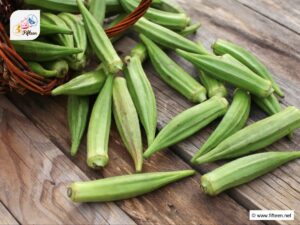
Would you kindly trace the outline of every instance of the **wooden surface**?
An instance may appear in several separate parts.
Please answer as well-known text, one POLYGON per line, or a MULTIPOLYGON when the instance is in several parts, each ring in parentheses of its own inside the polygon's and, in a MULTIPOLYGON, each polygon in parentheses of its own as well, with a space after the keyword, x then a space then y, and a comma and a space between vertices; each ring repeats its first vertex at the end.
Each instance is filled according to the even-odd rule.
MULTIPOLYGON (((231 190, 215 198, 205 196, 200 189, 198 183, 200 175, 217 166, 213 164, 196 167, 199 173, 194 177, 186 179, 144 196, 120 202, 103 204, 73 204, 66 196, 66 187, 71 181, 94 179, 131 173, 133 172, 132 162, 126 151, 114 126, 110 138, 110 162, 107 168, 100 171, 93 171, 87 168, 85 161, 86 144, 84 140, 79 153, 75 158, 70 157, 69 152, 70 141, 66 117, 66 97, 42 97, 30 94, 25 96, 10 94, 0 98, 0 224, 72 224, 206 224, 262 224, 258 222, 249 222, 248 217, 248 209, 295 209, 295 221, 269 221, 268 224, 300 224, 300 161, 294 161, 267 175, 248 184, 231 190)), ((218 38, 226 39, 240 44, 252 51, 274 72, 276 81, 282 86, 287 96, 282 102, 283 106, 294 105, 300 108, 300 63, 300 24, 300 0, 257 0, 253 1, 215 0, 196 1, 178 0, 195 22, 201 22, 203 26, 193 39, 203 42, 208 47, 218 38)), ((218 122, 218 120, 193 137, 156 155, 145 163, 145 171, 169 171, 191 168, 188 162, 194 152, 203 144, 218 122)), ((159 129, 165 125, 171 118, 192 105, 177 93, 165 85, 157 76, 149 62, 146 62, 145 68, 156 93, 159 112, 159 129)), ((268 148, 274 150, 300 150, 299 130, 292 141, 285 139, 268 148)), ((118 51, 125 53, 136 44, 135 40, 125 38, 117 44, 118 51)), ((253 106, 249 123, 266 116, 259 110, 253 106)), ((192 75, 198 75, 190 64, 172 54, 192 75)))

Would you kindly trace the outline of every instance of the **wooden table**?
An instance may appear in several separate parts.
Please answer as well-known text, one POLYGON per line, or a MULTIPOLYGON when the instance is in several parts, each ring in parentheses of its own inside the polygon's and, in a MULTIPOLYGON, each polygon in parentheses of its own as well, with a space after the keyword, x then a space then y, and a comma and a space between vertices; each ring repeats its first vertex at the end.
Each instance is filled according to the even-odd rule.
MULTIPOLYGON (((41 97, 30 94, 23 96, 9 94, 0 98, 0 224, 179 224, 201 224, 205 225, 220 224, 262 224, 258 222, 249 221, 248 210, 253 209, 295 209, 295 222, 266 222, 270 224, 300 224, 300 161, 294 161, 267 175, 248 184, 231 190, 214 198, 205 196, 199 187, 199 177, 217 165, 206 165, 197 167, 198 174, 194 177, 186 179, 141 197, 113 203, 97 204, 74 204, 66 197, 66 186, 73 181, 86 180, 132 173, 133 169, 131 161, 114 126, 112 130, 110 141, 110 162, 107 168, 100 171, 92 171, 85 165, 86 151, 85 139, 78 155, 73 159, 69 154, 70 139, 67 126, 65 97, 41 97)), ((300 108, 300 0, 257 0, 253 1, 241 0, 177 0, 192 16, 193 21, 202 22, 203 26, 194 39, 201 41, 208 47, 218 38, 227 39, 246 47, 253 52, 274 72, 276 81, 281 85, 287 96, 282 101, 283 106, 294 105, 300 108)), ((213 130, 218 123, 214 123, 191 138, 156 155, 145 163, 145 171, 167 171, 191 168, 188 161, 213 130)), ((192 105, 159 79, 148 62, 145 68, 155 90, 159 112, 159 128, 163 127, 175 115, 192 105)), ((275 150, 300 150, 299 130, 292 141, 284 139, 268 148, 275 150)), ((125 53, 136 43, 133 39, 125 38, 116 45, 119 51, 125 53)), ((250 122, 263 118, 265 114, 253 106, 250 122)), ((186 69, 196 76, 196 71, 186 62, 177 58, 186 69)))

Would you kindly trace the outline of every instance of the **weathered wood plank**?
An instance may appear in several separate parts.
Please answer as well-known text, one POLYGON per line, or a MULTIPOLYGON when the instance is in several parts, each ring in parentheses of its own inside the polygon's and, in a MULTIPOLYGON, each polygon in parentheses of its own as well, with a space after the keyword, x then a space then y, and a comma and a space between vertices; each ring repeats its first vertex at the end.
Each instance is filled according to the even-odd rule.
MULTIPOLYGON (((199 174, 198 176, 181 181, 153 193, 137 198, 118 202, 118 205, 127 213, 139 224, 183 224, 188 221, 191 224, 236 224, 242 221, 246 224, 248 223, 248 213, 225 194, 213 199, 204 195, 199 187, 199 174), (212 209, 214 209, 214 213, 210 214, 212 209), (233 212, 235 216, 232 217, 233 212)), ((10 97, 16 106, 22 110, 38 128, 68 155, 70 144, 69 134, 66 122, 66 105, 65 98, 50 98, 31 95, 23 97, 14 95, 10 97)), ((110 143, 110 162, 107 168, 104 168, 100 173, 93 171, 86 166, 86 144, 81 146, 78 156, 72 159, 74 163, 80 167, 91 179, 94 179, 132 173, 134 170, 132 162, 129 156, 123 146, 117 133, 113 127, 111 134, 110 143)), ((158 155, 145 163, 144 172, 157 171, 170 171, 191 168, 172 152, 168 151, 158 155)))
POLYGON ((8 210, 7 212, 7 210, 1 202, 0 203, 0 224, 5 225, 15 225, 19 224, 14 218, 8 210))
POLYGON ((242 3, 242 4, 259 13, 281 25, 300 35, 300 10, 299 12, 300 5, 300 1, 298 0, 284 0, 286 1, 278 0, 258 0, 254 1, 240 0, 236 0, 238 1, 242 3))
POLYGON ((135 224, 128 216, 113 203, 105 204, 74 204, 66 197, 66 188, 72 181, 87 180, 86 176, 46 138, 41 133, 34 125, 3 96, 0 96, 0 162, 1 166, 0 175, 0 200, 14 215, 22 224, 123 224, 135 224))

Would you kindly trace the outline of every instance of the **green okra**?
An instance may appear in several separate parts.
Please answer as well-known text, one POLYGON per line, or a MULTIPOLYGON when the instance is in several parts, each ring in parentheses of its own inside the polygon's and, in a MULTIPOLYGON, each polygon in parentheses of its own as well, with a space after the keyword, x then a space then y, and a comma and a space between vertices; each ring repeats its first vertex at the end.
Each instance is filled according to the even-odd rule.
POLYGON ((142 139, 139 121, 138 115, 132 99, 128 90, 126 80, 120 77, 116 77, 114 81, 113 88, 113 112, 115 121, 119 132, 124 144, 126 148, 130 154, 134 162, 136 171, 141 173, 143 162, 143 158, 142 156, 143 152, 142 139))
POLYGON ((294 130, 300 127, 300 112, 297 108, 293 107, 287 107, 285 110, 267 118, 254 123, 237 132, 223 141, 216 147, 206 154, 196 159, 195 163, 199 164, 216 161, 217 160, 233 158, 239 157, 248 154, 266 147, 272 144, 282 138, 286 136, 294 130))
POLYGON ((155 95, 151 85, 143 69, 141 60, 138 55, 134 55, 131 57, 127 57, 127 68, 125 71, 126 79, 128 86, 128 88, 137 111, 141 122, 145 130, 147 138, 148 145, 152 144, 155 137, 156 130, 157 124, 157 111, 155 95))
POLYGON ((232 55, 235 58, 249 68, 258 75, 272 82, 272 84, 276 94, 277 94, 281 97, 285 97, 283 92, 280 88, 278 84, 274 81, 273 76, 271 73, 261 61, 255 56, 250 52, 243 48, 233 43, 223 40, 218 39, 215 43, 214 43, 212 47, 215 53, 219 55, 228 54, 232 55))
POLYGON ((253 72, 243 67, 230 62, 222 58, 216 56, 210 55, 200 55, 191 53, 178 49, 175 51, 181 56, 192 63, 197 67, 213 76, 217 79, 231 84, 239 88, 247 90, 253 94, 260 97, 266 97, 270 96, 273 92, 272 83, 268 80, 266 80, 257 75, 253 72))
POLYGON ((69 64, 72 70, 82 70, 86 65, 86 52, 88 44, 87 39, 87 37, 82 18, 83 17, 79 15, 75 15, 68 13, 62 13, 58 15, 73 32, 73 34, 74 46, 83 50, 83 52, 76 55, 77 56, 73 59, 69 60, 69 64))
POLYGON ((148 51, 148 54, 155 69, 159 75, 165 82, 184 96, 191 101, 197 103, 202 102, 206 100, 206 89, 199 83, 190 75, 177 64, 164 52, 152 41, 144 35, 140 35, 141 39, 146 46, 148 51))
POLYGON ((164 11, 176 13, 185 13, 184 9, 175 1, 173 0, 160 0, 160 2, 159 3, 155 5, 155 7, 160 9, 164 11))
POLYGON ((183 171, 165 172, 160 172, 137 174, 112 177, 107 178, 93 181, 81 182, 76 182, 71 184, 68 189, 68 196, 75 202, 107 202, 127 199, 135 197, 151 192, 160 188, 166 185, 190 176, 195 174, 195 170, 181 170, 183 171))
POLYGON ((31 70, 35 73, 44 77, 55 77, 59 74, 56 73, 58 72, 54 70, 49 70, 43 67, 44 66, 37 62, 28 62, 28 64, 31 70))
POLYGON ((251 97, 249 92, 240 89, 237 89, 234 94, 233 101, 231 105, 220 123, 216 129, 205 143, 201 148, 194 156, 191 161, 194 163, 197 158, 205 154, 210 151, 228 137, 235 133, 244 127, 249 117, 250 110, 251 104, 251 97))
POLYGON ((93 95, 99 93, 103 86, 105 82, 107 77, 103 69, 97 69, 97 70, 86 73, 81 75, 74 78, 68 82, 54 89, 51 93, 53 96, 62 95, 75 95, 82 96, 93 95))
MULTIPOLYGON (((147 49, 145 45, 141 43, 138 43, 131 51, 131 52, 130 56, 132 57, 136 56, 139 57, 140 61, 143 63, 146 59, 148 55, 147 53, 147 49)), ((125 59, 126 61, 126 58, 125 59)))
POLYGON ((201 27, 201 23, 196 23, 188 26, 184 29, 179 32, 182 36, 186 37, 190 35, 195 34, 200 27, 201 27))
POLYGON ((201 186, 205 193, 212 196, 218 195, 220 193, 231 188, 244 184, 272 171, 284 164, 292 160, 300 158, 300 152, 295 151, 293 152, 269 152, 256 154, 237 159, 218 168, 208 173, 201 177, 201 186))
POLYGON ((56 60, 58 61, 45 62, 44 64, 45 68, 49 70, 56 71, 57 74, 56 77, 60 77, 60 78, 64 77, 68 74, 69 70, 69 66, 67 62, 68 61, 62 60, 56 60))
POLYGON ((224 98, 218 97, 214 97, 203 103, 197 105, 181 113, 172 119, 159 133, 152 144, 148 148, 144 154, 144 158, 148 158, 157 152, 161 150, 177 143, 189 137, 194 134, 219 117, 223 116, 226 112, 228 108, 228 101, 224 98))
POLYGON ((89 97, 87 96, 78 96, 70 95, 72 96, 68 96, 68 103, 67 107, 68 115, 68 121, 71 137, 71 143, 72 143, 70 152, 72 156, 75 156, 77 153, 84 133, 86 129, 89 110, 89 97))
POLYGON ((214 96, 225 97, 226 97, 228 93, 227 89, 223 83, 215 79, 210 75, 209 76, 206 72, 199 70, 199 74, 200 80, 204 87, 206 88, 208 97, 210 98, 214 96))
POLYGON ((106 1, 104 0, 90 0, 89 3, 89 10, 90 12, 95 18, 102 27, 105 18, 106 8, 106 1))
POLYGON ((90 119, 87 137, 87 162, 88 166, 94 169, 105 167, 108 163, 109 159, 108 152, 108 148, 110 129, 111 125, 112 105, 112 95, 114 76, 112 75, 108 75, 104 86, 100 92, 94 105, 90 119))
POLYGON ((76 4, 76 0, 42 0, 44 1, 38 0, 24 0, 24 2, 25 4, 37 7, 41 9, 44 9, 52 11, 65 12, 69 12, 71 13, 78 12, 78 8, 76 4))
POLYGON ((88 38, 93 50, 97 56, 103 63, 106 69, 109 73, 114 73, 114 74, 120 71, 123 67, 123 63, 119 56, 118 55, 111 42, 102 27, 86 8, 81 0, 77 0, 77 3, 83 17, 84 22, 87 33, 88 38))
POLYGON ((41 20, 40 27, 40 35, 44 35, 59 34, 69 34, 69 35, 73 34, 73 31, 70 29, 63 27, 65 26, 60 26, 54 25, 50 23, 46 22, 43 22, 43 20, 41 20))
MULTIPOLYGON (((147 11, 144 17, 151 21, 155 23, 173 30, 182 30, 188 26, 190 22, 190 18, 184 13, 176 13, 168 12, 157 9, 150 7, 147 11)), ((122 0, 120 2, 125 10, 128 12, 132 12, 133 11, 138 7, 139 3, 135 0, 122 0)))
POLYGON ((202 54, 210 54, 205 48, 202 44, 194 42, 173 31, 169 29, 154 23, 150 21, 145 18, 141 18, 135 23, 134 27, 136 31, 146 36, 152 40, 153 41, 167 48, 174 49, 179 48, 190 52, 202 54))
POLYGON ((19 53, 21 57, 27 61, 43 62, 60 59, 65 58, 70 55, 77 54, 82 52, 82 50, 77 48, 71 48, 63 46, 56 45, 43 42, 35 41, 12 41, 13 45, 18 53, 19 53))

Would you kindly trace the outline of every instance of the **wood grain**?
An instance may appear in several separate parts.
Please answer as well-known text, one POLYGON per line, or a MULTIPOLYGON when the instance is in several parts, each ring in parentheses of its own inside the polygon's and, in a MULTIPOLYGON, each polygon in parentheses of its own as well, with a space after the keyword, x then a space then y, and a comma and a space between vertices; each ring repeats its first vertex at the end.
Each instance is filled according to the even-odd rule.
POLYGON ((14 218, 11 214, 4 206, 0 201, 0 224, 3 225, 15 225, 19 224, 14 218))
POLYGON ((87 180, 87 177, 69 160, 46 138, 41 133, 35 126, 2 95, 0 98, 0 163, 1 167, 0 174, 0 200, 22 224, 122 224, 135 224, 128 216, 113 203, 103 204, 74 204, 66 197, 66 189, 69 184, 74 181, 87 180))

